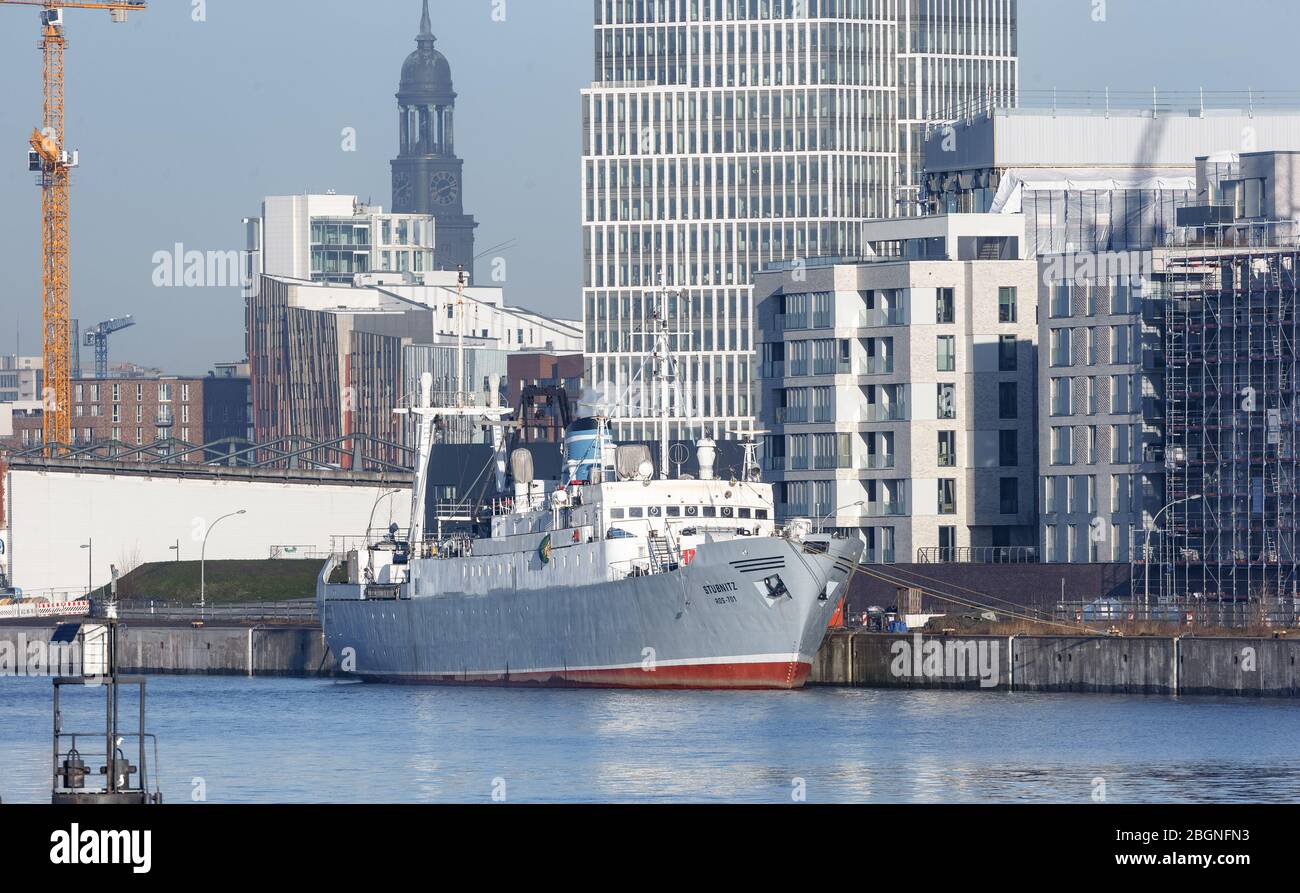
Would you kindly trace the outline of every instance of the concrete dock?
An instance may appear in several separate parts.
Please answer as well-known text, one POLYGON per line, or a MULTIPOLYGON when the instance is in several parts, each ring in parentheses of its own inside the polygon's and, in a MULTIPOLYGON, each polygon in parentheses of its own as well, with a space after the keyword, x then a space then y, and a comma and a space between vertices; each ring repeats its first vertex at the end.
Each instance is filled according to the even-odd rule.
MULTIPOLYGON (((878 688, 966 689, 997 691, 1083 692, 1124 694, 1300 697, 1300 639, 1219 637, 1003 636, 952 636, 841 631, 829 634, 813 666, 809 685, 878 688)), ((320 628, 312 625, 132 623, 122 626, 122 668, 128 673, 314 677, 334 674, 334 657, 326 652, 320 628)), ((0 625, 0 654, 13 654, 30 642, 48 642, 54 624, 47 621, 0 625)), ((15 670, 0 665, 0 676, 15 670)))
POLYGON ((953 636, 873 633, 845 631, 829 634, 816 660, 808 684, 878 688, 979 689, 994 691, 1020 691, 1278 697, 1300 697, 1300 640, 1283 638, 1055 636, 953 636))

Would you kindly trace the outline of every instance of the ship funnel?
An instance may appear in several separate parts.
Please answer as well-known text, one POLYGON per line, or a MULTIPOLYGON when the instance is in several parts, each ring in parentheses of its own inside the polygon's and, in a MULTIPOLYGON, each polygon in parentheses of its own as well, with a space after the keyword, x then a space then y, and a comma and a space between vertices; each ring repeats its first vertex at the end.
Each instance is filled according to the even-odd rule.
POLYGON ((697 442, 697 458, 699 469, 699 479, 705 481, 714 480, 717 454, 716 442, 705 436, 697 442))
POLYGON ((570 483, 593 483, 600 480, 604 460, 603 451, 608 439, 600 421, 596 419, 579 419, 571 424, 565 434, 564 454, 570 483))

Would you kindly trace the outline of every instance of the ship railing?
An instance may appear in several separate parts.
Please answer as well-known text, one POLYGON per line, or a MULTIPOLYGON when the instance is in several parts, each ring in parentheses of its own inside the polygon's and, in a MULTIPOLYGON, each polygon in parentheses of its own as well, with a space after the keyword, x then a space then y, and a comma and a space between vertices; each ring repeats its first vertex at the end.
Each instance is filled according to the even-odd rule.
POLYGON ((610 562, 609 566, 615 579, 621 579, 654 576, 662 572, 656 571, 652 557, 646 556, 636 558, 610 562))

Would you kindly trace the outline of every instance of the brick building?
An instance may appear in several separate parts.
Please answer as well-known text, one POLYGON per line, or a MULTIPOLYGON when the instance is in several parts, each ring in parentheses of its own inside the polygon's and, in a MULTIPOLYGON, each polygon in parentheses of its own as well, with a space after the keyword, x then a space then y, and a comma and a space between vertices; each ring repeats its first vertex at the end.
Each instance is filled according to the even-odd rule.
MULTIPOLYGON (((524 389, 531 386, 542 388, 563 388, 569 403, 570 413, 576 417, 579 413, 579 402, 582 392, 582 378, 584 371, 584 358, 582 354, 560 355, 544 353, 516 353, 507 356, 508 395, 509 407, 519 407, 524 389)), ((524 440, 528 442, 559 442, 563 440, 564 431, 559 412, 552 395, 536 393, 525 408, 528 423, 523 430, 524 440)))
MULTIPOLYGON (((227 438, 246 438, 248 425, 247 412, 249 382, 247 378, 211 377, 164 377, 109 379, 81 379, 73 382, 72 433, 74 447, 114 443, 129 449, 174 439, 197 446, 227 438)), ((41 413, 36 409, 14 412, 9 436, 0 438, 0 448, 20 451, 39 446, 43 441, 41 413)))

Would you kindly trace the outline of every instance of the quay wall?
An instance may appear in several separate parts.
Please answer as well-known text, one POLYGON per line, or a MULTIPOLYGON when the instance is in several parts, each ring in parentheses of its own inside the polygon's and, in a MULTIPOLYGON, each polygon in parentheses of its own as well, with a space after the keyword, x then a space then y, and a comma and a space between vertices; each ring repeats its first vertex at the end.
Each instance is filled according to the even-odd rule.
POLYGON ((941 636, 837 631, 829 634, 815 661, 809 680, 810 685, 886 688, 959 689, 1128 694, 1300 697, 1300 640, 1220 637, 1000 636, 941 636))
MULTIPOLYGON (((950 689, 1169 695, 1203 695, 1300 698, 1300 640, 1225 637, 987 636, 942 636, 835 631, 829 634, 815 660, 809 685, 874 688, 950 689)), ((124 623, 121 629, 121 660, 124 673, 311 677, 333 675, 336 668, 317 625, 208 625, 124 623)), ((0 625, 0 646, 8 645, 10 654, 32 642, 48 642, 55 624, 35 621, 0 625)), ((14 670, 0 666, 0 675, 14 670)))
MULTIPOLYGON (((208 625, 201 627, 186 625, 151 625, 125 622, 120 629, 120 666, 123 673, 194 675, 224 675, 305 677, 334 674, 334 658, 327 653, 320 628, 311 626, 208 625)), ((39 641, 48 643, 53 625, 0 626, 0 643, 9 642, 12 646, 39 641)))

